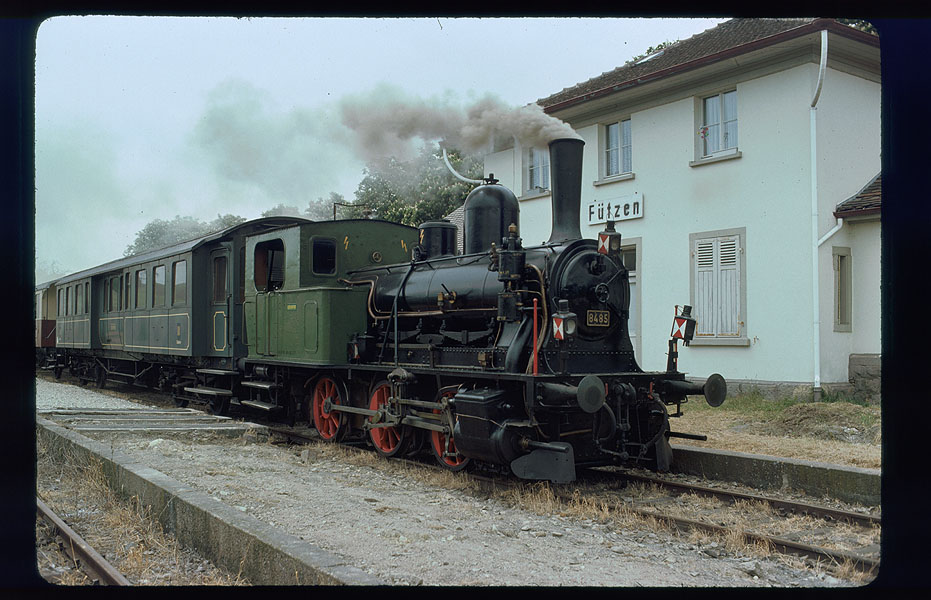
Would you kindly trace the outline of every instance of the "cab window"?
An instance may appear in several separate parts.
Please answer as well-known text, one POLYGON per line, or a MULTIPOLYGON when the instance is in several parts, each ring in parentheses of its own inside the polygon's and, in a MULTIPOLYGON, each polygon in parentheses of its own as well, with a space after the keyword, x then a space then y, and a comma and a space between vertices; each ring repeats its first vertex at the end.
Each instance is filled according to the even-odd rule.
POLYGON ((257 291, 273 291, 283 287, 285 279, 285 252, 282 240, 276 239, 256 244, 254 254, 254 284, 257 291))
POLYGON ((312 270, 314 274, 321 275, 328 275, 335 274, 336 270, 336 244, 334 240, 317 238, 313 240, 312 251, 312 270))

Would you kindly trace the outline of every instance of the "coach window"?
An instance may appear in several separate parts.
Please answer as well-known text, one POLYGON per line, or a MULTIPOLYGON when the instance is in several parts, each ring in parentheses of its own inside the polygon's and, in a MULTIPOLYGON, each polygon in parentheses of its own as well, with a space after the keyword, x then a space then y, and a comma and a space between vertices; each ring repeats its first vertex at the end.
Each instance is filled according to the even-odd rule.
POLYGON ((321 275, 328 275, 336 273, 336 244, 334 240, 328 239, 314 239, 312 254, 313 258, 312 269, 314 274, 321 275))
POLYGON ((147 291, 147 274, 145 269, 136 270, 135 279, 136 279, 135 284, 136 287, 135 292, 135 303, 134 308, 138 309, 141 308, 145 308, 147 291))
POLYGON ((214 257, 214 277, 213 300, 216 303, 220 303, 225 302, 227 293, 226 291, 227 283, 227 258, 223 256, 214 257))
POLYGON ((164 265, 160 265, 153 268, 153 307, 165 306, 165 300, 166 296, 165 292, 166 268, 164 265))
POLYGON ((85 309, 85 314, 89 314, 90 304, 89 282, 85 282, 84 287, 85 309))
POLYGON ((75 297, 76 295, 75 304, 76 302, 75 310, 75 314, 78 315, 83 314, 84 310, 83 285, 77 284, 75 288, 75 297))
POLYGON ((130 300, 131 296, 131 280, 130 273, 125 273, 125 284, 124 299, 123 306, 124 310, 128 310, 130 308, 131 304, 130 300))
POLYGON ((110 280, 110 303, 108 309, 110 311, 118 311, 120 303, 120 283, 118 277, 112 277, 110 280))
POLYGON ((186 300, 186 260, 173 262, 172 275, 172 306, 184 304, 186 300))
POLYGON ((285 276, 285 252, 282 240, 276 239, 258 243, 255 248, 254 257, 254 283, 256 290, 260 292, 277 290, 283 287, 285 276))
POLYGON ((65 292, 65 310, 64 314, 67 316, 72 314, 71 305, 71 287, 66 287, 65 292))

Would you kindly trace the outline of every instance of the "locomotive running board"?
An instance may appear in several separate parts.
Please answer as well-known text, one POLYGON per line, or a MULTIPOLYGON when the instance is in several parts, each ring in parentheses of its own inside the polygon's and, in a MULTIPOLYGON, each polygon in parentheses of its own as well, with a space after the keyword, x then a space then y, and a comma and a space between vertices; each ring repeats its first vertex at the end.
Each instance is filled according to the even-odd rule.
POLYGON ((551 442, 549 446, 558 446, 562 449, 549 449, 539 448, 512 461, 510 465, 512 471, 516 476, 526 479, 549 480, 555 483, 569 483, 576 479, 573 448, 570 444, 562 442, 551 442))

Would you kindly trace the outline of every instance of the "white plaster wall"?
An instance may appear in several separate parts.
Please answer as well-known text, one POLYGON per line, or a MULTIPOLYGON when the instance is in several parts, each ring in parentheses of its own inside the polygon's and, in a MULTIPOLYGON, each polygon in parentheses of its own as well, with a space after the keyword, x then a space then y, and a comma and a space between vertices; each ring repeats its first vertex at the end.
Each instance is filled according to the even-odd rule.
POLYGON ((514 150, 506 150, 486 155, 484 159, 484 176, 487 177, 494 173, 495 178, 499 180, 499 184, 504 186, 513 191, 516 195, 520 196, 520 165, 514 150))
POLYGON ((882 322, 881 289, 881 222, 877 221, 850 224, 852 264, 853 311, 852 322, 852 332, 853 336, 851 353, 863 353, 876 354, 881 353, 881 326, 882 322))
POLYGON ((881 276, 881 255, 880 220, 846 222, 840 231, 822 246, 822 253, 827 252, 827 262, 822 258, 821 296, 824 309, 822 313, 822 369, 821 378, 823 383, 848 382, 848 360, 850 354, 879 354, 881 350, 881 321, 882 317, 880 284, 881 276), (845 247, 850 249, 851 269, 852 315, 850 332, 837 332, 833 330, 834 273, 831 257, 833 247, 845 247))
MULTIPOLYGON (((819 248, 819 295, 821 343, 821 382, 848 382, 848 359, 850 353, 877 353, 881 351, 880 330, 881 326, 880 285, 880 226, 877 222, 849 222, 819 248), (853 304, 852 332, 834 332, 834 281, 832 246, 851 247, 853 304)), ((833 69, 827 69, 816 113, 817 133, 819 216, 819 239, 837 223, 833 213, 836 205, 858 193, 881 169, 880 147, 881 143, 880 85, 833 69)), ((813 67, 813 78, 817 78, 817 69, 813 67)))

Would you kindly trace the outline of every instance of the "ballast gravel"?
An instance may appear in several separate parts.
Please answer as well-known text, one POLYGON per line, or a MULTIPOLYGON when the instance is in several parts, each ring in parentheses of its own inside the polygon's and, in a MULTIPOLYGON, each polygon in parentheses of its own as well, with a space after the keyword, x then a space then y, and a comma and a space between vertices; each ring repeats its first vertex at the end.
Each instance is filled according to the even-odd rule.
MULTIPOLYGON (((483 494, 425 482, 401 470, 387 468, 387 461, 349 462, 320 445, 290 446, 272 444, 259 427, 238 438, 225 438, 209 433, 165 436, 154 433, 92 433, 87 436, 110 443, 117 449, 184 483, 258 519, 335 554, 389 584, 452 586, 671 586, 842 587, 859 585, 819 570, 791 564, 779 557, 740 556, 714 542, 694 543, 661 530, 624 526, 556 514, 540 514, 483 494)), ((140 408, 138 404, 82 388, 37 379, 37 411, 59 408, 140 408)))

